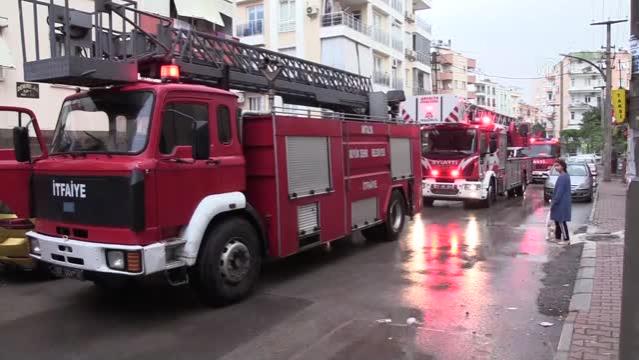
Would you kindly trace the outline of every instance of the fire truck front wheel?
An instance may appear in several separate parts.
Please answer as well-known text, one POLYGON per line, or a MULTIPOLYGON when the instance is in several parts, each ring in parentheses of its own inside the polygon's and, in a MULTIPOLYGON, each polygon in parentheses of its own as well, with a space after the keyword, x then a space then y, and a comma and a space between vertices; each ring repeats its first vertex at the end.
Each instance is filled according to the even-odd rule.
POLYGON ((211 228, 201 249, 198 261, 192 272, 193 284, 201 299, 206 305, 220 306, 239 301, 250 294, 258 280, 261 266, 261 256, 258 236, 253 226, 243 218, 229 218, 211 228))

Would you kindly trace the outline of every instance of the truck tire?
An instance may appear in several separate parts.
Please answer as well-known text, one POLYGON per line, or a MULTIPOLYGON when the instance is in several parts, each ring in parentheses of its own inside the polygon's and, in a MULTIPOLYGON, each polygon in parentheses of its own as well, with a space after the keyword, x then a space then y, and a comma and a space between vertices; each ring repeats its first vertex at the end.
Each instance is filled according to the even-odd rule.
POLYGON ((230 218, 219 224, 209 231, 201 247, 197 262, 192 271, 193 281, 192 283, 202 302, 212 306, 220 306, 236 302, 248 296, 254 288, 259 277, 262 262, 258 235, 254 228, 247 220, 240 218, 230 218))
POLYGON ((497 195, 496 192, 495 185, 495 181, 491 180, 489 187, 487 191, 487 197, 485 200, 481 200, 479 205, 483 208, 490 208, 495 200, 497 195))
POLYGON ((404 199, 400 192, 396 191, 393 191, 388 207, 385 221, 381 224, 363 231, 363 235, 368 239, 372 238, 379 239, 390 242, 398 239, 405 225, 406 208, 406 204, 404 199))

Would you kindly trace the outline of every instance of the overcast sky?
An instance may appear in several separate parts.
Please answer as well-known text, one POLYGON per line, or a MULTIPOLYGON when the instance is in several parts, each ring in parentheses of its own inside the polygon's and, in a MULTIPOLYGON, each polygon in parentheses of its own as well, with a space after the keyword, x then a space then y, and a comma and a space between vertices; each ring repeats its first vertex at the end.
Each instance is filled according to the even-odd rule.
MULTIPOLYGON (((478 72, 506 77, 533 77, 542 76, 547 68, 560 60, 559 53, 587 50, 596 50, 605 44, 605 26, 589 26, 593 20, 626 19, 629 15, 630 0, 432 0, 433 8, 419 14, 433 25, 433 40, 452 40, 454 50, 460 51, 478 61, 478 72)), ((629 27, 627 23, 613 25, 613 45, 628 49, 629 27)), ((517 80, 493 78, 504 85, 521 86, 524 90, 525 100, 531 102, 534 90, 534 80, 517 80)))

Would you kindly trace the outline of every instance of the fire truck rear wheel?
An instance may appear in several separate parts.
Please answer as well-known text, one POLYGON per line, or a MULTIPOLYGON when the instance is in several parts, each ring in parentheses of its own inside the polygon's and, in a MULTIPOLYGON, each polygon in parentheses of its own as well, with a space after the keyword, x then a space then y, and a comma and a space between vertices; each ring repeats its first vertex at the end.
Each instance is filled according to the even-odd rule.
POLYGON ((258 281, 261 265, 261 255, 258 236, 252 225, 243 218, 232 218, 226 220, 213 228, 209 233, 200 251, 200 255, 193 274, 194 279, 193 284, 202 301, 208 305, 219 306, 239 301, 250 294, 258 281))
POLYGON ((369 239, 379 239, 390 242, 398 239, 405 225, 406 207, 406 203, 401 193, 397 191, 393 191, 386 214, 386 218, 383 224, 367 229, 363 231, 364 236, 369 239))

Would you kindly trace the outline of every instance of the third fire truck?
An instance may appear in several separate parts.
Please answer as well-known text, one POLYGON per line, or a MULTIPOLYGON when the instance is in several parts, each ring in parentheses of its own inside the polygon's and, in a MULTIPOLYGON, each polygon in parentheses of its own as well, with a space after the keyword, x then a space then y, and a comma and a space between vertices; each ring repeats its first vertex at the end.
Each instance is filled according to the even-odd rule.
POLYGON ((403 112, 410 120, 420 123, 422 127, 422 151, 424 172, 423 193, 425 205, 432 206, 435 200, 459 200, 468 205, 476 203, 484 207, 490 207, 500 194, 511 196, 523 196, 532 175, 531 160, 523 155, 522 151, 528 144, 528 130, 526 124, 517 126, 515 119, 504 116, 490 110, 473 105, 453 95, 426 96, 411 97, 404 103, 403 112))
POLYGON ((555 138, 535 137, 531 137, 528 149, 524 152, 533 160, 533 181, 538 182, 543 182, 548 178, 550 170, 556 160, 560 158, 561 153, 559 140, 555 138))
POLYGON ((172 20, 136 10, 134 2, 95 1, 95 11, 87 12, 33 0, 20 0, 26 80, 90 88, 64 100, 48 156, 30 157, 27 128, 15 127, 15 162, 3 162, 3 171, 14 179, 12 188, 0 188, 0 199, 23 216, 36 215, 36 229, 28 233, 32 258, 50 264, 59 275, 89 280, 109 288, 149 274, 164 273, 171 284, 191 283, 207 304, 225 304, 245 297, 256 284, 263 259, 285 257, 363 231, 392 241, 398 238, 408 217, 421 209, 421 173, 419 127, 395 121, 404 92, 373 93, 369 78, 172 25, 172 20), (275 111, 241 114, 235 93, 229 89, 278 95, 287 103, 308 106, 302 111, 275 111), (46 19, 50 37, 41 37, 37 19, 46 19))

